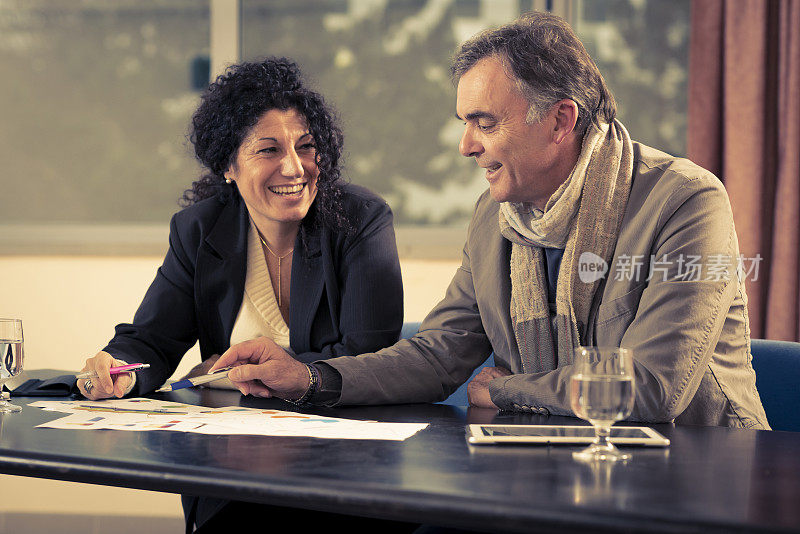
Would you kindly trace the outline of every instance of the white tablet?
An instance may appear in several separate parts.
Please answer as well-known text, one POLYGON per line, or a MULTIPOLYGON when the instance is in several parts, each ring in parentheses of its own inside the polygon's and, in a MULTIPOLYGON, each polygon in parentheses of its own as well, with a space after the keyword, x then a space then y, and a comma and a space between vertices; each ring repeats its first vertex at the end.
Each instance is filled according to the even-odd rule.
MULTIPOLYGON (((544 425, 491 425, 472 424, 467 426, 467 439, 469 443, 477 445, 488 444, 588 444, 594 440, 595 436, 594 428, 590 426, 544 425)), ((614 444, 627 446, 631 445, 664 447, 670 444, 669 440, 653 429, 648 427, 640 427, 616 426, 611 429, 610 441, 614 444)))

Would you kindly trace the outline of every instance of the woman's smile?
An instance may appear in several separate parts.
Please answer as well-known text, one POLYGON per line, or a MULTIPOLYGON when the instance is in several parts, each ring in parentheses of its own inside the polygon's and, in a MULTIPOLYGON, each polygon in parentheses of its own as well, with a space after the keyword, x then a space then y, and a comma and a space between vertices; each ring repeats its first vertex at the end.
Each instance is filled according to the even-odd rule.
POLYGON ((268 186, 268 190, 273 193, 283 197, 297 197, 301 196, 308 182, 303 183, 290 185, 284 185, 268 186))

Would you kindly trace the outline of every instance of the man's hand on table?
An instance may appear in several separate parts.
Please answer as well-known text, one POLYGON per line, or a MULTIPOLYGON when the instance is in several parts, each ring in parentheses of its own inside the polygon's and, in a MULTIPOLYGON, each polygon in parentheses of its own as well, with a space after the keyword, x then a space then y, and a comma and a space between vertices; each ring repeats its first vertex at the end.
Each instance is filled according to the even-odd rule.
POLYGON ((294 359, 271 339, 263 337, 258 337, 232 346, 219 358, 210 370, 212 372, 222 367, 235 366, 229 373, 228 377, 244 396, 249 394, 261 397, 275 397, 291 400, 300 399, 309 388, 309 371, 306 365, 294 359))
POLYGON ((492 402, 489 391, 489 383, 495 379, 512 374, 509 370, 501 367, 485 367, 468 383, 467 390, 469 405, 474 407, 485 408, 500 409, 492 402))

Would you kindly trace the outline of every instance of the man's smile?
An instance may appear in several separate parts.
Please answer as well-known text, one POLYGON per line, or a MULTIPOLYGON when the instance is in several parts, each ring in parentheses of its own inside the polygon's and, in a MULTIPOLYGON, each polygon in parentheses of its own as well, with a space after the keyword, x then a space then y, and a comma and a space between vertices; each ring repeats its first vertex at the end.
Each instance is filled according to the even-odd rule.
POLYGON ((486 175, 487 179, 490 179, 496 175, 498 171, 502 168, 502 164, 500 163, 494 163, 496 164, 489 165, 484 167, 486 171, 486 175))

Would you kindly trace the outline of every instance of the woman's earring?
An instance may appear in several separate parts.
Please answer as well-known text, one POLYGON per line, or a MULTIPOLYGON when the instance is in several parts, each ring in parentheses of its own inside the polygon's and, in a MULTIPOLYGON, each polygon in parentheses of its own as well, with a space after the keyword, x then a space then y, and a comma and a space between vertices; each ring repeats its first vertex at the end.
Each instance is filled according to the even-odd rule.
POLYGON ((229 178, 225 178, 226 185, 227 184, 231 184, 232 182, 233 181, 229 178))

